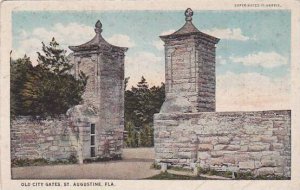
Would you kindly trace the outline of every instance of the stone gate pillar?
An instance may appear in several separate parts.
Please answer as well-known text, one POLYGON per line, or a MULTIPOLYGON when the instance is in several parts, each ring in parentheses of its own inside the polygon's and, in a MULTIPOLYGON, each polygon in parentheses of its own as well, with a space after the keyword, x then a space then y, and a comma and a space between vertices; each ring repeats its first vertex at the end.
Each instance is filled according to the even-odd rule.
POLYGON ((165 91, 166 98, 161 108, 160 113, 154 115, 154 139, 156 158, 156 163, 170 163, 173 165, 187 165, 194 166, 197 159, 198 143, 197 135, 192 129, 188 129, 194 122, 184 118, 189 118, 189 113, 210 112, 215 112, 215 88, 216 84, 215 71, 215 45, 218 43, 219 39, 201 32, 193 25, 192 20, 193 12, 190 8, 185 11, 185 24, 177 31, 169 35, 159 36, 165 43, 165 91))
POLYGON ((68 46, 73 52, 71 59, 73 63, 73 70, 76 77, 79 77, 81 72, 88 76, 88 79, 85 91, 83 95, 83 104, 76 106, 68 111, 69 118, 79 127, 81 132, 79 140, 82 147, 82 158, 92 160, 112 158, 120 158, 123 140, 124 122, 124 61, 125 53, 128 48, 115 46, 108 43, 102 36, 102 25, 99 19, 95 25, 95 37, 90 41, 78 46, 68 46))
POLYGON ((160 38, 165 42, 165 79, 166 101, 162 107, 161 111, 165 113, 174 112, 210 112, 215 111, 215 87, 216 83, 215 74, 215 44, 218 43, 219 39, 201 32, 193 25, 192 21, 193 11, 190 9, 186 9, 185 16, 186 24, 177 31, 170 35, 160 36, 160 38))

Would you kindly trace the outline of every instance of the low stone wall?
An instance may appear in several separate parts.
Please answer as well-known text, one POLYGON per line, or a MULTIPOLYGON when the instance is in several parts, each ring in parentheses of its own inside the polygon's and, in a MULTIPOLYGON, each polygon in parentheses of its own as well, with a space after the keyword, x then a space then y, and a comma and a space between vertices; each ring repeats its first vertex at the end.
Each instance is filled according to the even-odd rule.
POLYGON ((261 175, 272 174, 290 177, 291 173, 291 111, 262 111, 260 112, 210 112, 188 113, 156 114, 154 117, 154 135, 156 158, 157 163, 168 163, 172 165, 189 166, 197 165, 203 168, 211 168, 219 170, 224 170, 244 172, 249 171, 256 175, 261 175))
POLYGON ((68 160, 71 155, 77 156, 78 138, 78 129, 70 127, 68 120, 64 117, 39 120, 40 119, 33 119, 29 117, 19 117, 11 121, 11 159, 36 159, 43 158, 47 160, 53 161, 58 160, 68 160))
POLYGON ((38 119, 34 119, 30 117, 18 117, 11 121, 11 160, 21 160, 28 159, 33 160, 42 158, 51 161, 57 161, 59 160, 66 161, 75 156, 78 160, 82 164, 84 160, 88 159, 92 161, 105 158, 106 159, 121 159, 123 140, 123 131, 119 129, 110 129, 96 128, 95 145, 95 157, 91 157, 91 135, 90 122, 71 119, 66 116, 61 116, 60 118, 38 119))

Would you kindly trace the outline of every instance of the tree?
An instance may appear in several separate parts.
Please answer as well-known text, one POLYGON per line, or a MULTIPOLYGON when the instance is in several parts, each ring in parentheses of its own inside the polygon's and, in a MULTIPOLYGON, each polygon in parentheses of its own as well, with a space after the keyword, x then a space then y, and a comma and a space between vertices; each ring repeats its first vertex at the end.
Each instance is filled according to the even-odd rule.
POLYGON ((140 146, 146 147, 150 147, 154 145, 153 135, 153 131, 154 131, 152 126, 148 125, 146 125, 141 129, 140 134, 140 146))
POLYGON ((138 146, 153 146, 153 115, 159 112, 161 106, 164 101, 165 95, 164 85, 162 82, 161 86, 154 86, 150 88, 145 78, 143 76, 140 82, 138 82, 137 87, 132 87, 131 90, 125 90, 125 130, 127 130, 128 134, 132 140, 129 141, 131 142, 135 140, 135 143, 130 143, 126 141, 127 146, 131 147, 138 146))
MULTIPOLYGON (((83 95, 87 81, 87 78, 82 71, 77 80, 72 74, 71 76, 70 71, 72 67, 66 57, 66 51, 62 49, 59 49, 59 45, 53 37, 52 40, 47 47, 42 41, 42 52, 37 52, 38 56, 38 65, 34 67, 30 64, 29 68, 26 71, 17 65, 12 66, 22 70, 22 77, 24 80, 20 88, 18 80, 12 81, 12 85, 18 85, 19 91, 18 93, 12 93, 13 99, 16 94, 20 95, 19 99, 22 103, 22 107, 16 106, 25 110, 17 114, 36 116, 57 116, 66 112, 71 107, 80 103, 82 100, 81 96, 83 95)), ((12 70, 11 76, 19 76, 16 72, 18 70, 12 70)))
POLYGON ((138 147, 138 143, 137 134, 138 133, 135 128, 133 124, 131 122, 127 122, 125 125, 125 131, 127 131, 127 138, 125 139, 125 143, 127 146, 128 147, 138 147))
POLYGON ((28 74, 33 68, 30 58, 25 55, 23 56, 25 57, 15 60, 11 60, 10 65, 10 74, 11 72, 10 81, 10 106, 11 116, 13 117, 17 115, 26 115, 26 109, 24 109, 23 98, 21 92, 24 87, 25 84, 28 79, 28 74))
POLYGON ((51 41, 47 47, 42 41, 42 52, 44 53, 37 52, 38 56, 38 60, 37 60, 40 66, 45 69, 56 75, 60 76, 67 73, 73 67, 69 63, 65 54, 66 54, 66 50, 60 49, 59 48, 59 43, 55 41, 57 40, 55 40, 54 36, 51 41))

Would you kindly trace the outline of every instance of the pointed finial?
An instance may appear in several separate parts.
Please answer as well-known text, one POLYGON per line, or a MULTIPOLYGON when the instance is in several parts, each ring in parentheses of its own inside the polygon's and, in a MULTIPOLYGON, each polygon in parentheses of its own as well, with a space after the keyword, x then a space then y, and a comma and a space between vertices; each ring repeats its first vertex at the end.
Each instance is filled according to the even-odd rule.
POLYGON ((185 20, 188 21, 192 21, 193 12, 191 8, 187 8, 185 12, 185 16, 186 16, 185 20))
POLYGON ((101 33, 102 31, 102 22, 101 24, 100 20, 98 20, 95 25, 95 32, 97 33, 101 33))

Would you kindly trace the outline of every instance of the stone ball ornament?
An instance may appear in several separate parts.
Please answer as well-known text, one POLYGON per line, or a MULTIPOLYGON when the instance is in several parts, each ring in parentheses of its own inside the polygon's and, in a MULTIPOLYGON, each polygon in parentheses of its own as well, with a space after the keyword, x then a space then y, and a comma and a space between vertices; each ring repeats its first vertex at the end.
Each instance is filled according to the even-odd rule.
POLYGON ((186 19, 184 20, 189 21, 193 20, 192 19, 193 14, 193 10, 191 8, 187 8, 185 12, 186 19))
POLYGON ((101 24, 100 20, 98 20, 95 25, 95 32, 97 33, 101 33, 102 31, 102 22, 101 24))

